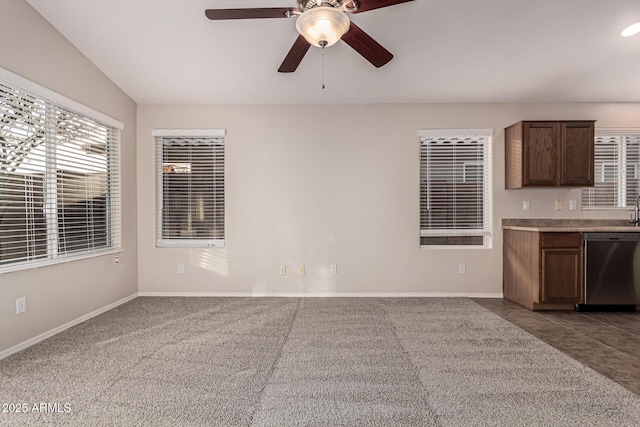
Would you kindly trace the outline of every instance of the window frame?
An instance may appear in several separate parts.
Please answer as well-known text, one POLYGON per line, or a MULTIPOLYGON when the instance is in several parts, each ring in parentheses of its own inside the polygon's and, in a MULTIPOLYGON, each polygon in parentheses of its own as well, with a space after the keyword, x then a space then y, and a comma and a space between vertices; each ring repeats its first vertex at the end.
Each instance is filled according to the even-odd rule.
MULTIPOLYGON (((47 226, 46 244, 47 248, 45 256, 30 259, 28 257, 0 265, 0 274, 52 265, 114 253, 122 252, 122 232, 120 146, 121 132, 124 128, 124 124, 102 113, 0 67, 0 82, 23 95, 33 98, 43 105, 45 114, 50 115, 54 111, 65 111, 76 118, 88 120, 107 129, 106 151, 105 172, 108 176, 106 183, 106 200, 105 217, 107 246, 68 251, 57 247, 61 235, 57 224, 51 227, 47 226)), ((56 200, 57 196, 50 196, 49 192, 56 191, 57 186, 65 182, 59 173, 47 166, 46 176, 55 178, 44 190, 44 200, 56 200)), ((49 157, 50 147, 59 135, 49 133, 50 128, 46 128, 43 144, 47 153, 44 158, 47 165, 56 163, 49 157)), ((51 215, 57 215, 57 208, 47 214, 47 222, 59 221, 51 215)))
MULTIPOLYGON (((196 238, 190 239, 181 239, 175 238, 169 239, 163 236, 163 220, 164 200, 163 171, 164 158, 163 143, 163 138, 202 138, 223 139, 223 155, 226 156, 226 129, 154 129, 152 132, 156 152, 155 167, 156 180, 155 181, 156 190, 155 225, 155 246, 158 248, 200 248, 223 247, 226 245, 226 219, 223 218, 224 237, 221 239, 213 239, 209 238, 203 239, 196 238)), ((226 160, 223 156, 223 187, 226 186, 226 160)), ((226 194, 223 199, 226 203, 226 194)))
MULTIPOLYGON (((492 247, 493 232, 492 228, 493 216, 492 200, 493 196, 492 169, 492 155, 493 129, 431 129, 418 131, 420 185, 419 186, 420 194, 419 213, 420 223, 422 222, 425 206, 434 202, 430 200, 423 202, 423 174, 426 167, 423 163, 423 140, 430 138, 447 139, 470 138, 482 138, 482 160, 461 160, 461 183, 468 183, 466 179, 466 165, 482 164, 482 200, 483 212, 482 221, 483 225, 482 229, 444 228, 423 229, 420 224, 420 248, 425 249, 487 249, 492 247), (456 239, 463 236, 470 237, 482 236, 482 244, 461 244, 457 243, 445 244, 422 244, 422 238, 427 237, 441 238, 445 239, 450 238, 456 239)), ((457 179, 455 169, 449 176, 453 182, 457 179)), ((479 174, 473 173, 474 177, 479 174)))

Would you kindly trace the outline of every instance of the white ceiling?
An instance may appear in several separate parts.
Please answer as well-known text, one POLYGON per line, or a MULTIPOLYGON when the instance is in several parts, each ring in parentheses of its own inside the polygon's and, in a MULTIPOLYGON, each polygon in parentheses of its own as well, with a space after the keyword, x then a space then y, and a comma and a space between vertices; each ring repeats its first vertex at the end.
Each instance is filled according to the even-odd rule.
POLYGON ((325 75, 326 89, 322 90, 322 57, 320 48, 311 48, 294 74, 281 74, 277 69, 296 38, 295 19, 269 19, 209 21, 203 11, 210 8, 293 7, 296 0, 26 0, 137 103, 213 103, 217 104, 346 103, 545 102, 640 102, 640 34, 626 39, 619 35, 625 27, 640 20, 640 1, 631 0, 420 0, 350 16, 355 23, 395 55, 394 60, 377 70, 342 41, 325 50, 325 75))

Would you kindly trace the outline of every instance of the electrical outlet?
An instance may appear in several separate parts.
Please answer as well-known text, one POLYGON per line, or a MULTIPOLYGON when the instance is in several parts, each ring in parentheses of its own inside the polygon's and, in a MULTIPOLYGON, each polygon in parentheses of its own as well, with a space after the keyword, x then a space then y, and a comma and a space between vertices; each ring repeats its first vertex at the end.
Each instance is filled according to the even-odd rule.
POLYGON ((282 275, 286 275, 286 267, 287 266, 283 265, 279 267, 279 274, 282 275))
POLYGON ((459 274, 466 274, 466 265, 464 264, 459 264, 459 274))
POLYGON ((178 273, 180 274, 184 274, 185 270, 185 268, 184 264, 178 264, 178 273))
POLYGON ((23 297, 16 299, 16 314, 20 314, 26 312, 27 308, 27 306, 26 297, 23 297))
POLYGON ((337 274, 337 264, 336 266, 335 264, 330 266, 330 274, 335 275, 337 274))
POLYGON ((120 257, 118 256, 114 256, 113 261, 113 262, 117 264, 120 263, 120 257))
POLYGON ((577 208, 577 204, 576 200, 570 200, 569 203, 569 209, 572 210, 576 210, 577 208))
POLYGON ((299 266, 298 269, 298 274, 300 275, 304 275, 305 273, 305 267, 303 266, 299 266))
POLYGON ((525 211, 529 211, 531 208, 531 204, 529 200, 524 200, 523 203, 523 210, 525 211))

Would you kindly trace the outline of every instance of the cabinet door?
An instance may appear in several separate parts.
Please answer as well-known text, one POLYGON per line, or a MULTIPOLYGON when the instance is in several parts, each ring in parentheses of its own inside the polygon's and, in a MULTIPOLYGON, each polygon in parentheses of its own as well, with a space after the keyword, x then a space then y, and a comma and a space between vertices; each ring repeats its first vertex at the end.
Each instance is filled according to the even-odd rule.
POLYGON ((562 162, 560 184, 571 186, 594 186, 594 122, 569 122, 567 123, 562 123, 562 135, 561 142, 562 162))
POLYGON ((581 287, 582 277, 581 248, 549 248, 547 249, 542 249, 542 268, 541 303, 577 303, 581 302, 581 287))
POLYGON ((549 122, 530 122, 524 124, 524 136, 523 134, 525 156, 524 161, 524 185, 556 186, 558 180, 558 176, 559 136, 559 127, 557 123, 549 122))

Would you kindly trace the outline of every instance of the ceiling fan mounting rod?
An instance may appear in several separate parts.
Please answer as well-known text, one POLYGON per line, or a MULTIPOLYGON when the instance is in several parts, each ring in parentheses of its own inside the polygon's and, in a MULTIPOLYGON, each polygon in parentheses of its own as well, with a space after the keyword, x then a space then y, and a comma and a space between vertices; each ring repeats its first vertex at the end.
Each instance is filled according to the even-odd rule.
MULTIPOLYGON (((297 0, 298 8, 301 13, 319 6, 324 6, 339 9, 345 12, 353 12, 357 10, 359 6, 357 0, 297 0)), ((286 17, 291 17, 288 13, 286 17)))

